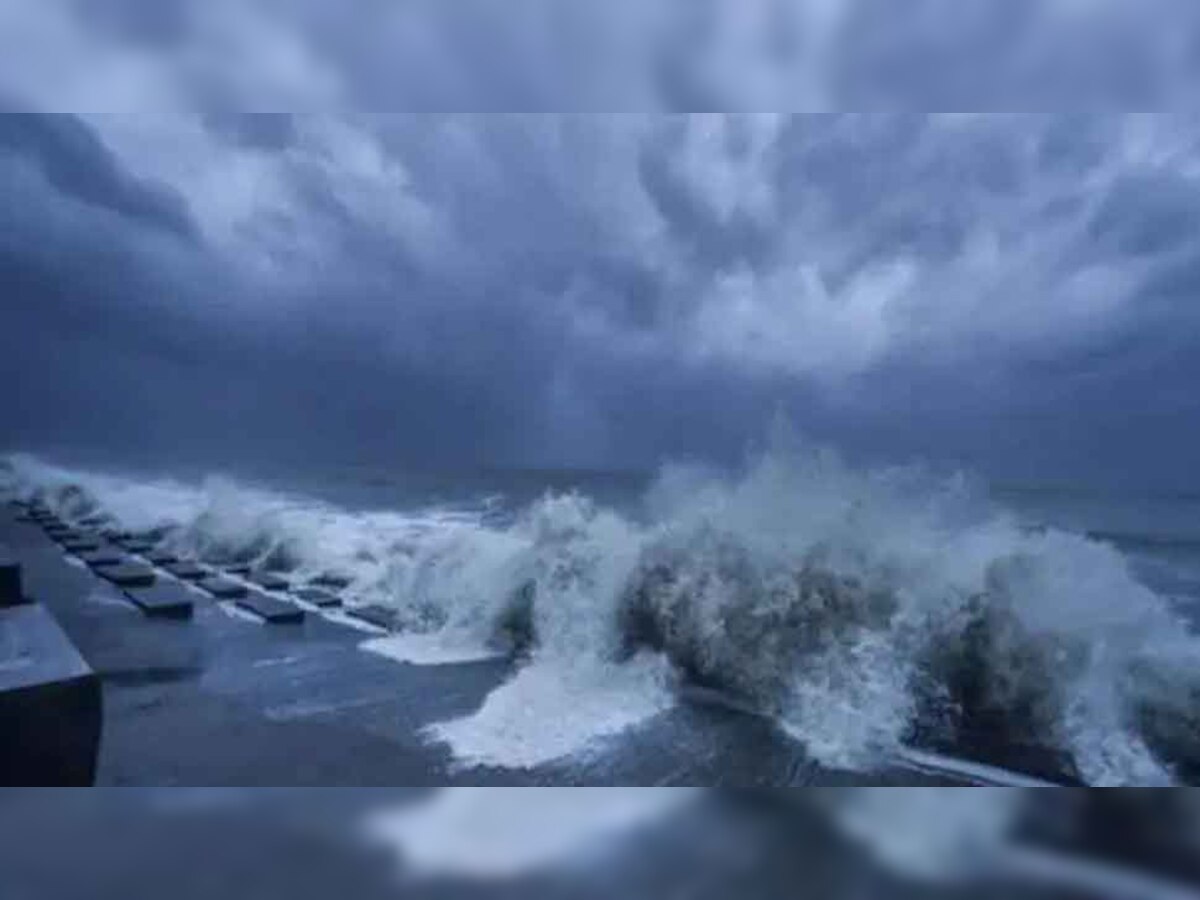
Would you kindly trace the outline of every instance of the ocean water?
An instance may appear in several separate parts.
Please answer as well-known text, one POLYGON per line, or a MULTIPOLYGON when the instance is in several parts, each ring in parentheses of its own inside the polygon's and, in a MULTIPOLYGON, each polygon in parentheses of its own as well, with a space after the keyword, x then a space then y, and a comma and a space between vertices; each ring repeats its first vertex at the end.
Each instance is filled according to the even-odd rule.
POLYGON ((730 473, 671 466, 655 474, 507 471, 428 473, 343 470, 252 479, 215 475, 177 478, 73 469, 27 455, 9 456, 0 469, 0 486, 8 496, 41 500, 71 520, 102 513, 129 530, 149 532, 170 548, 213 562, 244 561, 305 576, 333 572, 349 577, 348 603, 388 605, 399 614, 400 629, 373 649, 415 664, 447 664, 488 654, 513 654, 521 664, 472 716, 430 727, 426 739, 447 743, 463 765, 529 766, 581 752, 671 707, 684 685, 700 684, 774 720, 823 764, 869 771, 904 746, 945 750, 1097 784, 1167 784, 1200 776, 1200 497, 988 484, 909 468, 856 469, 830 453, 779 440, 730 473))

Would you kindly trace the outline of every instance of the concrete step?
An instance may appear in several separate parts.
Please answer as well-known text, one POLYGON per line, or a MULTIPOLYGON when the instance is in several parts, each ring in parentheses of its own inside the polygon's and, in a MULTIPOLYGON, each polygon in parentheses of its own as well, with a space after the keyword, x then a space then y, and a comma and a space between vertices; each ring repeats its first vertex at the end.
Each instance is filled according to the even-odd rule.
POLYGON ((108 547, 101 547, 95 550, 77 554, 78 558, 88 566, 93 568, 132 563, 130 559, 120 548, 108 547))
POLYGON ((274 573, 264 572, 261 572, 250 575, 249 579, 252 583, 267 590, 278 591, 286 591, 290 585, 289 579, 274 573))
POLYGON ((122 588, 135 587, 151 587, 156 581, 156 575, 153 569, 147 566, 136 563, 126 563, 118 565, 101 567, 95 571, 99 576, 122 588))
POLYGON ((74 555, 99 550, 102 545, 101 541, 93 537, 76 537, 62 541, 62 546, 65 551, 74 555))
POLYGON ((342 605, 342 599, 330 591, 319 588, 298 588, 291 593, 299 599, 322 608, 334 608, 342 605))
POLYGON ((290 603, 285 602, 257 591, 253 591, 236 600, 237 606, 258 616, 271 624, 296 624, 304 621, 304 610, 290 603))
POLYGON ((193 615, 194 605, 191 596, 186 588, 177 583, 160 582, 150 587, 144 588, 124 588, 124 594, 148 616, 181 619, 189 618, 193 615))
POLYGON ((336 590, 343 590, 351 585, 351 579, 345 576, 339 575, 335 573, 325 573, 310 579, 309 583, 311 586, 336 590))
POLYGON ((361 621, 389 631, 394 630, 398 620, 397 612, 389 608, 377 605, 367 605, 358 607, 346 608, 346 614, 361 621))
POLYGON ((168 563, 161 566, 164 571, 176 578, 185 581, 199 581, 211 575, 209 569, 192 561, 181 561, 174 563, 168 563))
POLYGON ((128 552, 141 555, 152 551, 155 546, 153 542, 140 539, 120 539, 114 542, 128 551, 128 552))
POLYGON ((200 588, 220 600, 230 600, 244 598, 248 592, 246 585, 221 576, 212 576, 197 582, 200 588))

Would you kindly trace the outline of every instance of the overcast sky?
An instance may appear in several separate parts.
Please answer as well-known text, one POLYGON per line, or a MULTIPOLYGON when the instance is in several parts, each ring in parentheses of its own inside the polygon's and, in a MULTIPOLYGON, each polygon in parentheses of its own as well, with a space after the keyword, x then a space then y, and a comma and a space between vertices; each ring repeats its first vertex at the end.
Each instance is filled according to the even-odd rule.
POLYGON ((0 445, 29 449, 74 447, 165 461, 283 458, 324 462, 645 466, 671 456, 733 457, 782 410, 816 439, 877 459, 953 461, 1008 478, 1115 479, 1200 487, 1200 118, 1118 113, 1116 109, 1182 106, 1200 70, 1200 5, 1180 0, 921 2, 813 0, 360 3, 294 2, 91 0, 85 3, 0 3, 0 134, 0 445), (966 107, 988 110, 1086 108, 1088 114, 922 114, 917 109, 966 107))

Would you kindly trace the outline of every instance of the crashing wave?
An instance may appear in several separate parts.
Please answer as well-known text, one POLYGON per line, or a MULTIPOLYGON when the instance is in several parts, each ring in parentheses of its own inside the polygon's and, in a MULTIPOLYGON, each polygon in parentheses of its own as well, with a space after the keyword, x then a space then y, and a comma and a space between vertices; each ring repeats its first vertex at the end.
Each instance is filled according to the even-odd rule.
POLYGON ((476 511, 357 512, 215 478, 198 485, 80 474, 19 456, 8 461, 9 490, 42 501, 70 519, 102 511, 130 529, 156 529, 173 547, 207 558, 237 559, 307 573, 337 571, 351 577, 349 600, 395 607, 403 628, 508 649, 535 667, 551 667, 581 689, 614 684, 660 685, 646 659, 665 661, 676 678, 713 686, 780 723, 820 761, 845 768, 874 766, 903 744, 956 749, 1046 769, 1091 784, 1157 784, 1194 772, 1200 757, 1200 643, 1160 597, 1133 577, 1125 558, 1107 544, 1059 530, 1031 530, 980 500, 967 483, 906 470, 858 471, 829 454, 777 446, 755 457, 734 477, 677 468, 664 472, 637 513, 604 507, 577 493, 548 495, 498 526, 476 511))

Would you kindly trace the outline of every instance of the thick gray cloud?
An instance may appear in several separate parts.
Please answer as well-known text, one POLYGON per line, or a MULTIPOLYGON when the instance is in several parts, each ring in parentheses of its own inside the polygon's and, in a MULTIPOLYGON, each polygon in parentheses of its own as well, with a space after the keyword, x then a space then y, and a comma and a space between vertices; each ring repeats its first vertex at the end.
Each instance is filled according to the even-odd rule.
POLYGON ((1189 85, 1197 57, 1197 15, 1187 4, 957 3, 814 2, 532 4, 369 4, 353 19, 317 3, 109 3, 0 12, 0 90, 28 110, 76 110, 72 116, 0 118, 0 285, 5 293, 1 365, 12 444, 106 445, 116 452, 237 460, 243 456, 641 466, 667 455, 731 455, 781 410, 817 436, 869 455, 950 459, 1017 477, 1115 476, 1189 481, 1200 442, 1200 313, 1191 296, 1200 282, 1200 122, 1183 114, 676 113, 671 110, 949 105, 1108 108, 1173 99, 1189 85), (638 113, 454 113, 411 110, 564 109, 638 109, 638 113), (405 113, 323 112, 333 109, 406 109, 405 113))
POLYGON ((0 149, 15 166, 24 163, 37 168, 49 183, 60 193, 83 203, 99 207, 131 220, 140 220, 148 226, 167 229, 187 238, 195 235, 195 229, 180 198, 166 187, 148 184, 124 172, 112 155, 91 130, 72 117, 56 117, 9 111, 5 116, 5 128, 0 134, 0 149))

